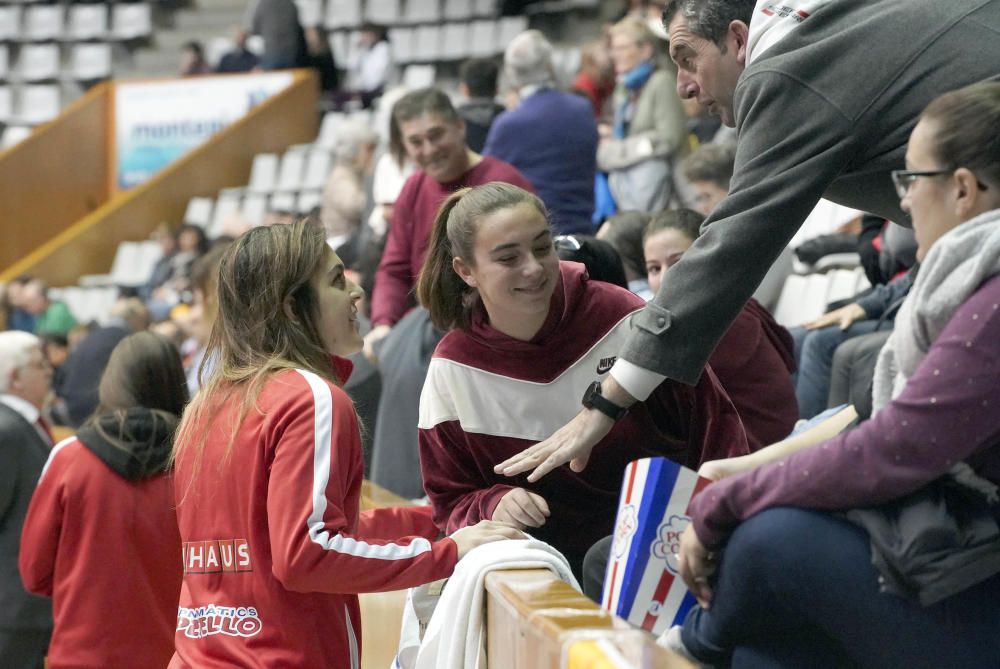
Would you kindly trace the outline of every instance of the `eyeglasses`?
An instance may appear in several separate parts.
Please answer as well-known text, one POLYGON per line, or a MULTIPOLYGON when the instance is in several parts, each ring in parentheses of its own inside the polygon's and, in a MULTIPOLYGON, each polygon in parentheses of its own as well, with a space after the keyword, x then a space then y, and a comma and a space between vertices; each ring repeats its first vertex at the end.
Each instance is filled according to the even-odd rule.
POLYGON ((581 243, 574 235, 559 235, 553 238, 553 244, 556 250, 579 251, 582 247, 581 243))
POLYGON ((922 171, 914 170, 895 170, 891 172, 891 177, 898 196, 901 200, 907 195, 909 189, 916 179, 922 177, 933 177, 940 176, 951 173, 953 169, 939 169, 922 171))
MULTIPOLYGON (((891 172, 891 177, 897 194, 901 200, 907 195, 909 189, 918 177, 933 177, 940 176, 952 173, 956 169, 948 168, 949 169, 928 170, 924 171, 914 170, 896 170, 891 172)), ((978 189, 983 191, 987 190, 987 186, 981 182, 977 180, 977 185, 978 189)))

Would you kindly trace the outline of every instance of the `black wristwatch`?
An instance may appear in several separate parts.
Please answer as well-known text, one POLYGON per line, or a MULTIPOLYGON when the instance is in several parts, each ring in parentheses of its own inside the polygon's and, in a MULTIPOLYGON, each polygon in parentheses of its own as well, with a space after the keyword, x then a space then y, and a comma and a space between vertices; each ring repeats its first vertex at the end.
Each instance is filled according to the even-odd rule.
POLYGON ((582 399, 582 403, 584 407, 598 410, 613 420, 617 421, 628 413, 628 407, 620 407, 601 395, 601 381, 593 381, 587 389, 582 399))

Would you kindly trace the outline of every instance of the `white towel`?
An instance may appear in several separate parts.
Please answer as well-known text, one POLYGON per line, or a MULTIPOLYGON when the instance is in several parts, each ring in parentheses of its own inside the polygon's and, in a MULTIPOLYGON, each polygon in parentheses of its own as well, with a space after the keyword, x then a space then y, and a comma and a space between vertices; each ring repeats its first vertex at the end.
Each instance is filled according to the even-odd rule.
POLYGON ((501 569, 546 568, 578 590, 579 586, 565 558, 548 544, 534 539, 493 542, 476 548, 460 560, 439 601, 423 638, 415 665, 416 669, 485 669, 484 625, 485 621, 485 578, 490 571, 501 569))

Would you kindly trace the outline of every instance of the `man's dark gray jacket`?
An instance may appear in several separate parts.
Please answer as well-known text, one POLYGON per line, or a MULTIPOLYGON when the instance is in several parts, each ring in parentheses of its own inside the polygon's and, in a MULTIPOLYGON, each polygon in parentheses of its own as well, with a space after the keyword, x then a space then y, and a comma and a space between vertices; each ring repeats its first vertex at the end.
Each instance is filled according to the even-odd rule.
POLYGON ((738 145, 730 194, 707 219, 705 231, 663 283, 665 287, 633 321, 633 331, 621 355, 628 361, 685 383, 696 383, 712 350, 772 264, 821 196, 908 225, 890 181, 889 171, 904 168, 905 145, 924 107, 939 94, 979 81, 1000 78, 1000 0, 837 0, 823 7, 745 69, 737 86, 734 100, 738 145))

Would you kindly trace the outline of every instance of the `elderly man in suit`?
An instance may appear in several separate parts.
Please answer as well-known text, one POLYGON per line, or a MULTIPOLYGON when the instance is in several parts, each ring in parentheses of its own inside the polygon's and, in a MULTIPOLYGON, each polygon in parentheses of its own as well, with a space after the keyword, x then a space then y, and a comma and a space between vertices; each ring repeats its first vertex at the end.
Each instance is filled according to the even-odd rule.
POLYGON ((0 667, 7 669, 33 669, 42 667, 52 630, 51 600, 32 595, 25 591, 18 570, 18 553, 23 522, 34 490, 53 444, 49 429, 41 412, 50 391, 52 370, 42 352, 38 339, 32 333, 0 331, 0 604, 0 667))

